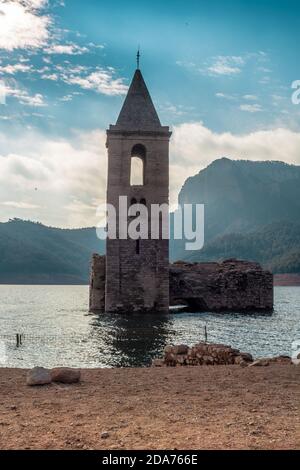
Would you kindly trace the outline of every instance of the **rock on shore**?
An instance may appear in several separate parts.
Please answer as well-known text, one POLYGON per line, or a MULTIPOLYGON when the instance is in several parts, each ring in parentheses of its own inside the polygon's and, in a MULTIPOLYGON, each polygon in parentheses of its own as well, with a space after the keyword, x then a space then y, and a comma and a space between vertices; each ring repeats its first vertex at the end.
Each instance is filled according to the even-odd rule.
POLYGON ((55 368, 51 370, 51 378, 53 382, 56 382, 68 384, 78 383, 80 380, 80 370, 70 368, 62 367, 60 368, 55 368))
POLYGON ((49 370, 42 367, 36 367, 29 371, 28 370, 26 382, 28 386, 35 386, 46 385, 51 383, 51 375, 49 370))
POLYGON ((81 376, 81 371, 77 369, 68 368, 64 367, 56 368, 49 370, 42 367, 36 367, 28 371, 27 376, 26 382, 28 386, 38 386, 52 384, 50 383, 55 382, 67 384, 71 384, 80 382, 81 376))

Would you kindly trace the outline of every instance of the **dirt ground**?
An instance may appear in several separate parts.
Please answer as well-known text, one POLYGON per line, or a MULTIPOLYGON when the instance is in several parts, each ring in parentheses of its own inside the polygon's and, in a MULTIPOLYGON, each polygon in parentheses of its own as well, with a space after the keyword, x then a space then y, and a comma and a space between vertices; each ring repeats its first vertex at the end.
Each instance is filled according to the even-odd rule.
POLYGON ((25 385, 26 371, 14 369, 0 369, 0 449, 221 449, 300 449, 300 366, 275 364, 268 367, 242 368, 238 366, 207 366, 179 368, 111 369, 83 370, 81 385, 55 385, 33 388, 25 385))

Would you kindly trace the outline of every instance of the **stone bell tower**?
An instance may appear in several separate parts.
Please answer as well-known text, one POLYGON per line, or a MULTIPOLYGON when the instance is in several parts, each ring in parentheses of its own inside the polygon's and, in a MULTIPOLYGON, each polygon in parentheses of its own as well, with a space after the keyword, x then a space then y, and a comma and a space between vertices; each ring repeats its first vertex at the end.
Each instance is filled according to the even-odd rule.
MULTIPOLYGON (((169 241, 163 238, 160 229, 158 239, 121 239, 119 229, 120 216, 119 209, 119 196, 127 196, 128 206, 138 203, 146 206, 149 212, 152 204, 169 204, 169 141, 171 134, 168 127, 162 126, 145 83, 141 72, 138 67, 135 73, 119 116, 115 125, 111 125, 107 131, 108 166, 107 203, 113 205, 117 211, 117 239, 107 239, 106 254, 105 295, 105 312, 167 312, 169 308, 169 241)), ((130 217, 126 217, 126 223, 130 224, 130 217)))

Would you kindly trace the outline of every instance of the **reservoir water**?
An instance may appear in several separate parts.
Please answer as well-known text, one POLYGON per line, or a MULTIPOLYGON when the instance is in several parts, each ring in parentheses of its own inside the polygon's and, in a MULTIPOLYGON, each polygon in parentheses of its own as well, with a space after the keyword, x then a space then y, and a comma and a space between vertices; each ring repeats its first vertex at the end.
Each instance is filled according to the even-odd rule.
POLYGON ((204 326, 207 325, 208 341, 228 344, 259 357, 283 354, 292 355, 292 349, 300 339, 300 287, 275 287, 275 309, 272 315, 228 313, 224 314, 204 313, 173 313, 164 316, 158 315, 88 315, 88 286, 16 286, 0 285, 0 366, 26 368, 38 365, 49 367, 60 365, 91 368, 102 367, 139 366, 148 365, 153 357, 159 357, 167 344, 185 343, 191 345, 204 340, 204 326), (16 347, 16 333, 23 334, 22 346, 16 347))

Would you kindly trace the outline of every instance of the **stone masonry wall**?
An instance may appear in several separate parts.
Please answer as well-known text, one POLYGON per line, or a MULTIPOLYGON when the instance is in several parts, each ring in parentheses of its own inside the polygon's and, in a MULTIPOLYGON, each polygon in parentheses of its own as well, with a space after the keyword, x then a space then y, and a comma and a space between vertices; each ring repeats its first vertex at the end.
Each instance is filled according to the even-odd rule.
MULTIPOLYGON (((105 299, 105 308, 106 312, 156 311, 167 312, 169 307, 169 247, 168 240, 159 239, 155 240, 150 237, 146 240, 140 240, 138 249, 136 240, 129 239, 122 239, 119 232, 119 225, 122 220, 119 209, 119 196, 127 196, 129 206, 133 200, 147 206, 150 215, 150 209, 153 204, 167 204, 169 191, 169 144, 170 134, 168 130, 162 130, 150 135, 141 132, 119 133, 110 129, 108 133, 107 145, 108 149, 108 169, 107 202, 116 208, 117 216, 116 227, 117 237, 112 239, 108 237, 106 243, 106 253, 107 257, 106 270, 107 281, 105 299), (139 186, 131 186, 130 179, 133 148, 140 146, 145 150, 144 164, 144 184, 139 186)), ((127 227, 133 219, 129 218, 125 222, 127 227)), ((149 217, 149 223, 153 220, 149 217)))
POLYGON ((259 358, 255 360, 251 354, 243 352, 228 345, 202 342, 190 347, 186 345, 169 345, 165 347, 163 357, 154 359, 153 358, 152 366, 157 367, 200 366, 206 365, 208 366, 227 365, 239 365, 243 367, 262 366, 267 366, 273 363, 277 363, 289 365, 293 363, 291 357, 287 356, 280 356, 269 358, 259 358))
POLYGON ((232 259, 219 263, 215 262, 207 263, 199 263, 191 264, 182 262, 178 262, 170 265, 170 301, 171 305, 183 304, 196 311, 230 311, 273 310, 273 277, 272 273, 263 269, 258 263, 232 259))
POLYGON ((247 365, 253 361, 253 358, 251 354, 242 352, 229 346, 221 344, 210 344, 201 342, 189 348, 187 345, 181 345, 175 346, 169 345, 165 347, 163 359, 154 359, 152 365, 156 367, 169 366, 167 367, 186 366, 209 365, 234 365, 232 364, 247 365))
POLYGON ((105 270, 106 268, 105 263, 105 256, 101 256, 97 254, 93 254, 91 265, 90 282, 90 286, 89 307, 90 311, 104 311, 105 307, 105 270))
MULTIPOLYGON (((273 274, 265 270, 257 263, 245 261, 228 260, 220 263, 199 263, 191 264, 183 262, 178 262, 170 265, 169 269, 170 289, 170 305, 186 305, 190 310, 199 311, 211 311, 215 312, 228 311, 244 312, 249 311, 271 311, 273 307, 273 274)), ((105 256, 94 255, 92 261, 90 291, 90 311, 104 311, 105 305, 105 256)))

